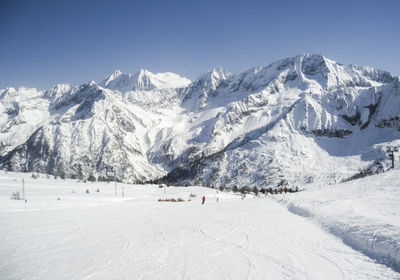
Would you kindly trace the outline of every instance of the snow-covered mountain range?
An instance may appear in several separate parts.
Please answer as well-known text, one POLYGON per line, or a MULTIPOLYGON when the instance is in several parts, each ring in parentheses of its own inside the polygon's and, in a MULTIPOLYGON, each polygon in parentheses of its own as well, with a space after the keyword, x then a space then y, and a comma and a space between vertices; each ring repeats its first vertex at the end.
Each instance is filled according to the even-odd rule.
POLYGON ((274 187, 287 180, 292 185, 319 181, 329 183, 343 180, 367 168, 381 168, 388 164, 386 148, 400 145, 400 78, 389 73, 369 67, 345 66, 319 55, 304 54, 275 62, 265 67, 256 67, 237 75, 223 69, 213 69, 192 81, 172 73, 154 74, 144 69, 135 74, 126 74, 116 71, 100 83, 92 82, 75 87, 63 83, 45 91, 25 88, 0 90, 0 168, 15 171, 35 171, 70 177, 86 178, 90 175, 105 177, 111 176, 126 182, 140 182, 160 179, 166 182, 211 185, 274 187))

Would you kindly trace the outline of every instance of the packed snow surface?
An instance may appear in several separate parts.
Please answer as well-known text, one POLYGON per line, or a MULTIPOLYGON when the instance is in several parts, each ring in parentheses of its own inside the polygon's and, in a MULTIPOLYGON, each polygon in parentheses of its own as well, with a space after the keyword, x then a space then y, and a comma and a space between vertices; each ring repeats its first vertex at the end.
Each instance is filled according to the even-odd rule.
MULTIPOLYGON (((87 183, 50 178, 43 175, 34 180, 28 173, 7 173, 0 171, 0 279, 7 279, 336 279, 400 279, 400 274, 391 268, 367 256, 357 248, 344 244, 343 240, 326 230, 319 220, 297 215, 275 200, 281 199, 308 209, 317 216, 333 212, 332 218, 325 221, 328 225, 334 225, 336 217, 340 217, 343 225, 360 227, 366 232, 373 230, 379 231, 381 222, 399 229, 399 192, 394 192, 396 174, 386 173, 367 180, 354 181, 344 185, 330 186, 322 190, 308 190, 298 193, 258 197, 249 195, 245 198, 231 192, 218 192, 214 189, 199 187, 172 187, 160 188, 154 185, 130 185, 118 184, 115 197, 115 183, 87 183), (22 178, 24 178, 26 201, 9 199, 12 193, 18 191, 22 196, 22 178), (186 202, 158 202, 160 198, 182 198, 186 202), (371 219, 373 227, 365 224, 363 219, 371 219), (205 205, 200 204, 202 195, 206 196, 205 205), (190 194, 197 195, 188 202, 190 194), (353 205, 355 211, 347 211, 353 205), (328 210, 330 205, 337 211, 328 210)), ((399 238, 394 231, 388 236, 398 242, 399 238)))
POLYGON ((319 185, 310 186, 307 190, 295 196, 275 196, 277 200, 286 204, 290 211, 299 215, 308 217, 316 221, 332 233, 338 236, 348 245, 383 263, 393 266, 396 270, 400 271, 400 187, 399 179, 400 168, 380 174, 336 185, 323 186, 319 185))

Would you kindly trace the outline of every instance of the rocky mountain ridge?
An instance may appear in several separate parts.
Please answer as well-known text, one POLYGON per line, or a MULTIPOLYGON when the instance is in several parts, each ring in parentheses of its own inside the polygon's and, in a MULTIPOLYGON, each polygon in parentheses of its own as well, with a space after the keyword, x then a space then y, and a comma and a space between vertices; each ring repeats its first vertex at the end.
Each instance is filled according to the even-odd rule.
POLYGON ((304 54, 275 62, 265 67, 255 67, 237 75, 220 68, 214 69, 191 81, 172 73, 154 74, 144 69, 135 74, 126 74, 116 71, 99 83, 91 82, 75 87, 68 85, 58 85, 44 92, 25 88, 0 90, 0 168, 17 171, 34 171, 85 179, 90 175, 101 177, 115 176, 119 180, 132 183, 155 180, 178 184, 225 185, 276 186, 284 182, 299 184, 314 182, 328 183, 343 180, 366 168, 382 168, 386 163, 386 147, 400 145, 400 79, 390 73, 369 67, 345 66, 317 54, 304 54))

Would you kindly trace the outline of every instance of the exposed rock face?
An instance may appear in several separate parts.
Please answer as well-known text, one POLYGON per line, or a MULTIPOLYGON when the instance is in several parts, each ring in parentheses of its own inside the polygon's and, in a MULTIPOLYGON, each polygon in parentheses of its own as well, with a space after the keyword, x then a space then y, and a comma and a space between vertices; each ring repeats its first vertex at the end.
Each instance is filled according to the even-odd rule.
POLYGON ((208 185, 226 185, 273 186, 285 180, 292 184, 316 182, 330 182, 347 178, 376 161, 385 159, 385 146, 400 144, 400 79, 388 73, 368 67, 344 66, 319 55, 304 54, 275 62, 266 67, 256 67, 235 76, 225 69, 214 69, 191 81, 172 73, 154 74, 144 69, 135 74, 126 74, 116 71, 100 83, 90 82, 77 87, 58 85, 45 92, 25 88, 0 90, 0 168, 18 171, 38 171, 53 174, 87 178, 90 174, 107 177, 107 170, 113 169, 118 179, 127 182, 137 182, 161 179, 170 183, 186 183, 208 185))

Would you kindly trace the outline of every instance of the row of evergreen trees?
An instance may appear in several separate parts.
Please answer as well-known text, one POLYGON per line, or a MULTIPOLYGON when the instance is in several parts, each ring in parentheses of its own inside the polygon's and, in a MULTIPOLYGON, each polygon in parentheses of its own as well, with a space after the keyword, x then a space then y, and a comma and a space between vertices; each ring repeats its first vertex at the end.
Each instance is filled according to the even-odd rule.
MULTIPOLYGON (((97 182, 95 181, 104 182, 110 182, 111 180, 111 178, 103 176, 99 176, 97 179, 93 174, 89 174, 88 178, 87 179, 79 178, 75 175, 73 175, 69 178, 73 179, 77 179, 81 180, 86 183, 87 181, 92 182, 97 182)), ((62 174, 58 176, 56 175, 53 176, 54 179, 58 179, 58 177, 65 180, 66 178, 66 176, 63 172, 62 174)), ((31 178, 35 179, 40 178, 40 173, 34 174, 36 173, 32 173, 31 178)), ((46 174, 46 178, 49 179, 50 179, 50 175, 48 174, 46 174)), ((119 182, 118 178, 117 180, 116 178, 117 182, 119 182)))
MULTIPOLYGON (((239 188, 235 185, 232 189, 233 192, 239 192, 243 194, 247 194, 251 192, 255 194, 256 196, 260 192, 264 194, 273 194, 292 193, 297 192, 300 190, 297 186, 294 188, 281 187, 277 188, 268 188, 259 190, 257 187, 250 188, 247 186, 241 187, 239 188)), ((231 189, 220 185, 219 189, 220 191, 224 191, 226 189, 231 189)))

